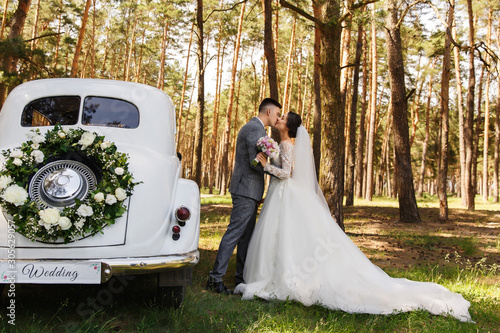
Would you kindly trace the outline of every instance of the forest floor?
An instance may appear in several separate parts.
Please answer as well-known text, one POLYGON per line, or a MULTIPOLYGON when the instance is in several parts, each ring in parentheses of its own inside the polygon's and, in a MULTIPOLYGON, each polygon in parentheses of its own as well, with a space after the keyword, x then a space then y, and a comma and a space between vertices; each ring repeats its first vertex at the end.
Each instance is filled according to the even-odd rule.
MULTIPOLYGON (((449 209, 449 220, 445 222, 438 221, 438 208, 418 208, 423 222, 415 223, 398 223, 399 211, 398 207, 364 206, 344 207, 344 223, 346 233, 374 264, 382 268, 405 268, 431 265, 442 265, 448 261, 461 266, 473 266, 480 262, 489 266, 494 265, 500 265, 500 211, 453 209, 449 209)), ((229 216, 231 211, 231 205, 225 204, 202 205, 202 214, 216 214, 220 216, 229 216)), ((218 224, 218 229, 225 229, 226 224, 218 224)), ((219 234, 226 230, 217 230, 219 234)), ((499 284, 500 277, 496 276, 499 284)))
POLYGON ((344 213, 346 217, 345 222, 346 232, 374 263, 383 268, 392 266, 399 267, 417 266, 427 264, 438 264, 446 258, 450 260, 464 263, 468 261, 474 264, 485 258, 487 264, 500 264, 500 211, 469 211, 465 209, 449 209, 449 221, 443 222, 438 220, 438 208, 418 208, 423 222, 415 223, 398 223, 399 209, 392 207, 368 207, 356 206, 345 208, 344 213))

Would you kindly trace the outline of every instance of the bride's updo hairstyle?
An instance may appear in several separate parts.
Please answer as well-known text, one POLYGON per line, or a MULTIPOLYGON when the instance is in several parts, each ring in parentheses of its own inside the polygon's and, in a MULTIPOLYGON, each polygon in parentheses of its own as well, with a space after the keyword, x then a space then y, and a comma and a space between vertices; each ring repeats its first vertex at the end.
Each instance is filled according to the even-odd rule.
POLYGON ((296 138, 297 134, 297 130, 302 123, 301 117, 297 113, 290 111, 289 113, 288 111, 288 116, 286 125, 288 129, 288 133, 291 138, 296 138))

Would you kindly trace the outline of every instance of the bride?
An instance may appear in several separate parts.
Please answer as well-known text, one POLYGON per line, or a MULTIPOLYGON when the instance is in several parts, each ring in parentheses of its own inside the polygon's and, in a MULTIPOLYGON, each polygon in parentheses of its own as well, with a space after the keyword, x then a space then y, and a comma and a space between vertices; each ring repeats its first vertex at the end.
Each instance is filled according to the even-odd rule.
POLYGON ((317 182, 309 136, 298 114, 290 112, 279 119, 276 125, 281 137, 279 158, 268 164, 264 154, 260 152, 257 157, 265 170, 273 175, 263 207, 249 246, 244 273, 245 282, 236 286, 235 293, 241 293, 243 299, 251 299, 255 296, 265 299, 295 300, 307 306, 315 304, 352 313, 387 314, 423 309, 437 315, 450 315, 462 321, 472 321, 468 310, 470 303, 459 294, 452 292, 440 285, 429 282, 418 282, 400 278, 392 278, 369 260, 340 228, 332 216, 317 182))

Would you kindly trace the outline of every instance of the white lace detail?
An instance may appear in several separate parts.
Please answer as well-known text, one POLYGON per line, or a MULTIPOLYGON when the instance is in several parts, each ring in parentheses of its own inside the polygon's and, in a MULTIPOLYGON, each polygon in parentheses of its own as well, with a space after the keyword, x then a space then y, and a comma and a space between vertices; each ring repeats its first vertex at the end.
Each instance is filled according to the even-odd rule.
POLYGON ((280 179, 288 179, 290 176, 292 171, 294 156, 294 145, 290 142, 284 141, 279 144, 280 152, 279 157, 271 162, 273 163, 267 163, 264 169, 266 171, 280 179))

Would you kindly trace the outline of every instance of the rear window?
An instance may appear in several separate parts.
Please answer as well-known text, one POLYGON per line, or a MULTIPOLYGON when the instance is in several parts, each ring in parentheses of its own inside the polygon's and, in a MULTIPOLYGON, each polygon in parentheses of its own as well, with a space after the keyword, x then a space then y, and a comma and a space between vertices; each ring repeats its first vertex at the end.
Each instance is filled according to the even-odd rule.
POLYGON ((32 101, 24 108, 21 121, 21 125, 24 127, 50 126, 58 124, 63 125, 73 125, 77 123, 78 119, 81 98, 78 96, 56 96, 54 97, 46 97, 32 101))
POLYGON ((111 98, 103 97, 90 96, 85 98, 84 103, 82 117, 82 125, 128 128, 137 128, 139 124, 139 112, 137 108, 134 104, 123 100, 111 98))

